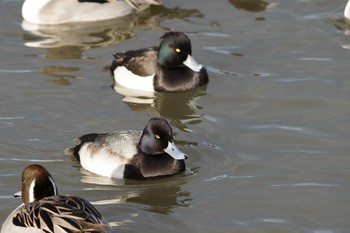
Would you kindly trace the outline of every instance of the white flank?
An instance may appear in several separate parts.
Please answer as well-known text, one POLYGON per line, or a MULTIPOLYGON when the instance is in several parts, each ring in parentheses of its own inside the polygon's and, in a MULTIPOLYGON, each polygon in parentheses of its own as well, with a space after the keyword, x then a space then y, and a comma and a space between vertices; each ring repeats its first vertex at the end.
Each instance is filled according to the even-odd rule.
POLYGON ((115 154, 111 154, 108 149, 107 151, 104 147, 97 151, 93 150, 95 152, 93 155, 89 149, 90 144, 88 143, 81 147, 79 152, 80 160, 82 167, 89 171, 102 176, 119 178, 123 178, 124 171, 125 165, 124 165, 127 161, 127 159, 115 154))
POLYGON ((134 89, 142 91, 152 92, 154 91, 153 84, 154 74, 150 76, 140 76, 136 75, 130 71, 124 66, 118 66, 114 71, 114 78, 116 82, 122 86, 132 89, 134 89))
POLYGON ((23 18, 31 22, 36 23, 40 22, 39 15, 40 9, 44 7, 47 3, 48 5, 49 0, 38 0, 36 1, 24 1, 23 5, 22 6, 22 14, 23 18))
POLYGON ((80 2, 76 0, 25 0, 22 9, 22 16, 27 21, 34 24, 53 25, 58 24, 78 22, 91 22, 111 19, 131 14, 135 10, 123 1, 110 1, 107 3, 102 4, 94 2, 80 2))
POLYGON ((350 0, 349 0, 345 8, 344 12, 344 16, 348 19, 350 20, 350 0))

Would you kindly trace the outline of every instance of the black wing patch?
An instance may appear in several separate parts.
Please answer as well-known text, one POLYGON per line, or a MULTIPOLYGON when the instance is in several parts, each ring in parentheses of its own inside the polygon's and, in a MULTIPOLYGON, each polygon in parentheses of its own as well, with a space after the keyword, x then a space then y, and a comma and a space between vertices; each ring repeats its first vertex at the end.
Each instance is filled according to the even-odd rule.
POLYGON ((104 3, 108 3, 108 0, 79 0, 77 1, 83 3, 83 2, 98 3, 103 4, 104 3))

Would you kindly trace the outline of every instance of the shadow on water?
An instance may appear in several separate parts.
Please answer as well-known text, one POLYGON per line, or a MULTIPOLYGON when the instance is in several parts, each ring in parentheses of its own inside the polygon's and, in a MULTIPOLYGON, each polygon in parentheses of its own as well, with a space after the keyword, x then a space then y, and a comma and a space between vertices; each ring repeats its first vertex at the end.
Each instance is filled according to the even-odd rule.
POLYGON ((128 202, 142 205, 144 210, 163 214, 171 214, 173 208, 180 207, 187 207, 192 199, 189 192, 183 190, 182 187, 187 181, 183 178, 184 174, 181 174, 169 177, 150 180, 145 181, 139 180, 117 179, 99 176, 89 172, 81 168, 82 177, 81 182, 86 183, 95 184, 99 185, 94 189, 99 191, 103 190, 106 191, 110 191, 114 194, 108 196, 108 198, 103 200, 95 201, 94 204, 101 205, 124 203, 128 202))
MULTIPOLYGON (((170 29, 160 26, 161 21, 175 18, 187 21, 189 17, 197 17, 202 18, 203 14, 195 9, 187 9, 175 8, 169 9, 162 6, 152 6, 137 14, 111 20, 87 23, 80 23, 56 25, 49 26, 45 25, 36 25, 23 21, 21 26, 24 30, 23 37, 24 43, 26 47, 45 48, 46 50, 45 58, 54 59, 100 59, 92 57, 83 57, 82 53, 86 50, 93 48, 107 47, 135 37, 135 30, 143 29, 164 31, 170 29)), ((69 79, 74 78, 80 78, 73 75, 59 74, 58 76, 55 71, 62 72, 72 71, 76 67, 44 67, 40 75, 56 78, 56 80, 50 82, 57 84, 66 85, 70 84, 69 79)))
POLYGON ((202 96, 206 96, 206 85, 186 92, 160 93, 147 92, 143 93, 138 91, 134 93, 132 90, 118 86, 114 86, 115 91, 123 96, 122 101, 132 110, 138 112, 156 113, 163 117, 168 119, 172 125, 183 131, 189 132, 188 125, 198 124, 202 122, 202 117, 199 112, 203 107, 198 103, 202 96))
POLYGON ((152 184, 144 185, 136 185, 133 187, 136 195, 131 196, 125 200, 126 202, 135 203, 141 204, 145 206, 144 209, 148 211, 153 212, 165 214, 171 214, 173 208, 179 207, 181 206, 185 207, 189 206, 189 202, 192 200, 189 192, 182 190, 182 186, 186 183, 186 179, 167 179, 165 180, 159 180, 152 184))
POLYGON ((253 12, 258 12, 265 11, 269 4, 268 2, 261 0, 229 0, 230 3, 236 8, 240 10, 243 10, 253 12))

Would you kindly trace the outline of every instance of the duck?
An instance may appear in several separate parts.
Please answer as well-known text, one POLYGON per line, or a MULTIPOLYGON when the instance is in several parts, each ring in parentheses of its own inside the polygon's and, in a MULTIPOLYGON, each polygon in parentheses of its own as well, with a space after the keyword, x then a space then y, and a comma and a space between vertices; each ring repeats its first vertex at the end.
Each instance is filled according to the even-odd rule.
POLYGON ((112 19, 125 16, 144 9, 151 5, 160 5, 162 4, 161 0, 25 0, 22 6, 22 15, 25 20, 32 24, 47 25, 56 25, 70 23, 82 23, 99 21, 112 19))
POLYGON ((350 0, 349 0, 346 5, 344 12, 344 17, 349 20, 350 20, 350 0))
POLYGON ((78 138, 75 146, 66 148, 64 154, 76 158, 84 169, 101 176, 116 178, 137 179, 149 179, 173 175, 183 172, 185 169, 185 164, 184 160, 189 157, 177 148, 174 142, 172 129, 167 120, 161 117, 152 117, 147 123, 143 131, 133 130, 119 130, 107 133, 94 133, 86 134, 78 138))
POLYGON ((62 233, 85 232, 97 232, 106 233, 111 231, 108 224, 94 206, 86 200, 78 196, 66 195, 62 195, 58 194, 58 190, 55 182, 53 178, 46 168, 38 164, 30 164, 22 171, 22 186, 21 191, 15 194, 15 196, 21 196, 23 203, 14 210, 7 218, 3 224, 1 229, 1 233, 37 233, 42 232, 49 233, 58 232, 62 233))
POLYGON ((113 60, 110 69, 111 74, 113 78, 113 85, 115 90, 120 86, 133 90, 144 92, 177 92, 190 90, 206 84, 209 80, 205 66, 198 63, 192 56, 191 40, 182 32, 172 31, 166 33, 160 37, 160 45, 152 47, 118 53, 113 54, 113 60))

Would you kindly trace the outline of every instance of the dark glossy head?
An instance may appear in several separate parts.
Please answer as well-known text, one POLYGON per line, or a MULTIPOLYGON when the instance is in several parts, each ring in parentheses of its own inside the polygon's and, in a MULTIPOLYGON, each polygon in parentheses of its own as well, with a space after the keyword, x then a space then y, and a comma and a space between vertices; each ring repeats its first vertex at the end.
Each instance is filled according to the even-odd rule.
POLYGON ((21 194, 23 202, 27 203, 42 199, 42 198, 50 196, 58 195, 57 187, 51 175, 45 168, 40 165, 36 164, 32 164, 27 166, 22 173, 22 185, 21 194))
POLYGON ((164 67, 169 68, 177 68, 175 67, 183 66, 183 62, 187 59, 188 55, 192 55, 191 43, 188 37, 184 33, 180 32, 169 32, 160 37, 161 41, 159 47, 157 58, 158 63, 164 67))
POLYGON ((186 159, 188 156, 182 152, 176 147, 174 142, 172 129, 168 122, 164 118, 154 117, 156 118, 151 118, 145 127, 141 136, 139 143, 139 147, 143 153, 150 155, 154 155, 167 153, 175 159, 179 160, 186 159))

